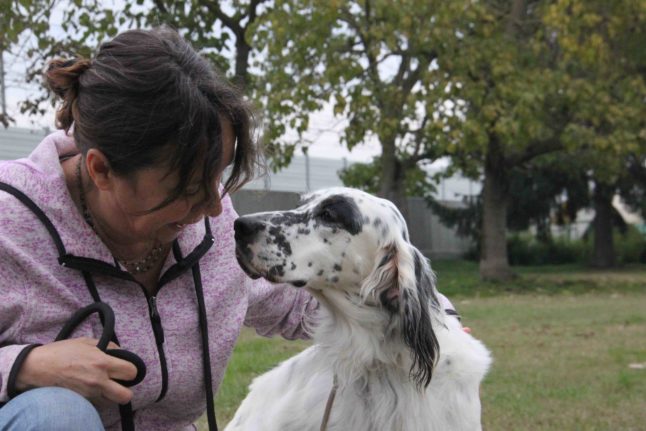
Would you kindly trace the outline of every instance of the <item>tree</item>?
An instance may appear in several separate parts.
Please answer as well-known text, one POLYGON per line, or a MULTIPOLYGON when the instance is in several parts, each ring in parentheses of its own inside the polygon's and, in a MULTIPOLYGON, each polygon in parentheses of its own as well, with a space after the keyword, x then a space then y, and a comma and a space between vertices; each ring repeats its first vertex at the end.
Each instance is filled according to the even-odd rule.
POLYGON ((626 159, 626 174, 618 185, 618 193, 629 208, 638 213, 641 214, 642 218, 646 219, 646 152, 639 154, 631 154, 626 159))
POLYGON ((49 28, 49 22, 52 10, 56 3, 55 1, 40 0, 20 1, 22 2, 9 1, 0 3, 0 65, 3 65, 0 69, 0 85, 2 93, 2 112, 0 112, 0 121, 6 128, 13 119, 8 116, 5 111, 5 95, 4 64, 3 57, 5 52, 8 52, 18 44, 24 34, 30 31, 34 33, 45 33, 49 28))
POLYGON ((626 190, 625 182, 635 181, 629 174, 637 170, 635 164, 646 151, 646 55, 643 49, 646 44, 646 3, 642 0, 632 0, 619 2, 559 0, 547 8, 545 22, 557 36, 562 59, 559 66, 573 77, 576 84, 572 89, 576 94, 576 112, 562 139, 571 145, 578 145, 582 142, 593 151, 593 156, 589 158, 587 168, 594 183, 593 198, 595 212, 593 265, 600 267, 610 267, 616 265, 612 232, 612 200, 618 190, 626 190))
POLYGON ((508 261, 506 240, 508 207, 510 202, 510 176, 513 171, 522 168, 535 158, 562 149, 560 136, 570 120, 570 95, 562 90, 568 86, 568 75, 557 68, 557 50, 542 23, 545 2, 527 0, 491 1, 472 3, 474 16, 463 30, 463 42, 457 45, 455 54, 439 66, 444 68, 452 81, 453 99, 464 101, 463 119, 454 125, 460 136, 449 151, 454 166, 483 177, 482 206, 483 210, 480 273, 484 279, 505 280, 512 276, 508 261))
POLYGON ((251 44, 253 29, 258 19, 262 19, 263 10, 262 6, 268 0, 231 1, 224 5, 222 1, 212 0, 201 0, 189 2, 174 0, 153 0, 153 4, 146 4, 148 9, 142 12, 137 6, 131 3, 127 3, 123 11, 122 16, 139 25, 149 26, 161 23, 166 23, 180 30, 199 49, 210 55, 216 64, 225 71, 229 70, 231 59, 223 56, 223 52, 230 48, 234 64, 232 76, 240 88, 251 91, 250 86, 252 79, 249 71, 252 52, 254 48, 251 44), (232 48, 227 45, 230 38, 234 39, 232 48))
MULTIPOLYGON (((307 129, 310 114, 328 103, 332 103, 335 113, 349 119, 341 138, 349 149, 371 138, 377 139, 382 147, 378 194, 393 201, 406 216, 406 173, 419 167, 421 163, 435 160, 441 153, 442 141, 451 138, 442 131, 447 127, 444 88, 439 87, 437 62, 445 50, 446 38, 452 38, 454 31, 452 21, 462 13, 465 1, 403 0, 394 5, 387 1, 348 1, 314 2, 302 0, 277 0, 268 21, 258 28, 258 37, 265 41, 268 48, 263 70, 268 113, 272 124, 285 123, 301 133, 307 129)), ((283 134, 284 129, 274 130, 274 139, 283 134)))
MULTIPOLYGON (((509 203, 506 216, 506 226, 509 231, 525 231, 532 227, 536 227, 536 240, 548 245, 552 242, 551 229, 553 225, 565 225, 576 221, 578 211, 590 205, 589 190, 589 180, 578 157, 566 157, 560 153, 538 157, 524 167, 514 169, 508 173, 509 183, 509 203)), ((428 196, 426 201, 444 224, 455 229, 459 235, 470 238, 474 243, 478 254, 482 246, 483 199, 481 194, 463 196, 461 206, 448 206, 428 196)), ((513 256, 509 255, 509 260, 513 262, 513 256)))
MULTIPOLYGON (((16 15, 25 21, 31 20, 30 15, 47 17, 40 27, 31 25, 25 26, 25 30, 31 30, 36 43, 26 54, 30 61, 27 81, 40 83, 42 67, 47 61, 58 56, 74 56, 79 55, 90 57, 99 43, 112 37, 125 28, 145 28, 165 23, 175 28, 216 65, 236 81, 238 85, 250 95, 254 94, 253 76, 250 70, 254 49, 251 44, 253 28, 257 20, 269 9, 262 6, 268 0, 232 1, 225 5, 218 1, 201 0, 187 3, 175 0, 159 0, 116 3, 115 7, 108 7, 99 0, 25 0, 18 3, 26 6, 17 8, 16 15), (44 25, 55 7, 62 14, 61 27, 64 35, 54 34, 44 25)), ((35 114, 44 112, 43 104, 50 102, 50 95, 44 90, 24 102, 23 111, 35 114)))
POLYGON ((610 227, 612 190, 604 186, 618 177, 624 155, 644 147, 644 94, 643 75, 636 73, 643 64, 643 37, 644 1, 614 2, 563 0, 554 2, 525 0, 501 1, 490 0, 474 4, 479 16, 465 32, 464 42, 449 63, 440 63, 454 82, 455 97, 466 102, 460 148, 452 153, 453 165, 465 167, 479 166, 484 179, 481 274, 484 278, 505 279, 510 273, 506 256, 505 217, 510 200, 510 173, 523 168, 536 157, 556 151, 567 151, 561 155, 586 153, 590 163, 584 168, 594 172, 597 235, 595 249, 601 253, 612 254, 610 227))

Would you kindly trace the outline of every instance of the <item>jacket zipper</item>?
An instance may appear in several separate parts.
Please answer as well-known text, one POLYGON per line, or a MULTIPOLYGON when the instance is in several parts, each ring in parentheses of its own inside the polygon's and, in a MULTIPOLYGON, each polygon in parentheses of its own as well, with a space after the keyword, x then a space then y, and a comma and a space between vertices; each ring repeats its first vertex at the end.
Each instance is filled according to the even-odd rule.
POLYGON ((160 394, 156 401, 157 402, 161 401, 164 397, 167 391, 168 383, 168 374, 167 363, 164 350, 164 333, 160 315, 159 314, 157 309, 156 296, 149 296, 144 288, 144 292, 146 296, 149 307, 150 317, 153 331, 159 355, 161 371, 162 373, 162 386, 160 394))

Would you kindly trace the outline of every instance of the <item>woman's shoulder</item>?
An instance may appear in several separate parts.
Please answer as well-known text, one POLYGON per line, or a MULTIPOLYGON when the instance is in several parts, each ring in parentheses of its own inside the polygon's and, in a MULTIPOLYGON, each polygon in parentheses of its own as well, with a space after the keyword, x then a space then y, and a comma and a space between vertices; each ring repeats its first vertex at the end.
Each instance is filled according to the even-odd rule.
POLYGON ((28 157, 12 160, 0 161, 0 182, 8 183, 32 198, 37 198, 38 193, 47 197, 52 191, 51 187, 55 187, 62 174, 58 151, 70 146, 69 139, 63 132, 56 132, 44 138, 42 142, 36 147, 28 157))
POLYGON ((4 160, 0 161, 0 182, 9 184, 17 188, 24 186, 28 178, 38 174, 31 166, 28 159, 22 158, 24 159, 10 160, 4 160))
POLYGON ((34 211, 27 206, 28 202, 22 201, 11 190, 16 190, 32 203, 60 230, 61 224, 67 217, 68 209, 67 189, 64 179, 40 170, 28 159, 0 162, 0 182, 10 186, 0 189, 0 235, 8 236, 13 238, 28 237, 40 237, 49 234, 43 229, 42 222, 34 211))
POLYGON ((17 192, 24 195, 32 201, 38 206, 44 209, 49 206, 54 205, 63 198, 66 191, 66 186, 64 181, 60 178, 55 178, 35 169, 24 159, 14 161, 4 162, 0 162, 0 182, 9 187, 3 187, 0 191, 0 214, 5 214, 9 208, 26 208, 11 190, 17 190, 17 192))
POLYGON ((2 225, 1 221, 9 219, 15 219, 17 215, 22 215, 31 211, 16 197, 14 193, 20 193, 24 195, 32 201, 40 201, 39 195, 43 194, 43 187, 39 184, 38 175, 30 169, 27 163, 22 160, 4 161, 0 162, 0 201, 0 228, 2 225))

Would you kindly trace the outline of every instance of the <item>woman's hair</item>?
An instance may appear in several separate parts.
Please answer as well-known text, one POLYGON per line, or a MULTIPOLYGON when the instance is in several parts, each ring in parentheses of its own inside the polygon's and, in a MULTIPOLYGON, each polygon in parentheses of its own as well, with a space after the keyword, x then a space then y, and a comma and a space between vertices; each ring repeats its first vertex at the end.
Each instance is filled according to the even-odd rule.
POLYGON ((255 141, 255 121, 252 109, 243 96, 175 31, 165 26, 149 30, 134 30, 121 33, 112 40, 101 45, 94 59, 52 60, 44 76, 49 88, 64 100, 57 114, 57 127, 68 131, 72 128, 76 144, 84 155, 91 148, 99 149, 107 158, 111 167, 118 175, 127 176, 142 168, 163 164, 168 165, 169 172, 178 171, 180 181, 167 200, 154 209, 161 208, 185 193, 190 181, 196 173, 201 172, 203 185, 209 199, 215 195, 214 181, 222 156, 221 119, 228 119, 233 127, 236 143, 233 166, 224 186, 225 193, 234 191, 253 178, 256 168, 262 166, 262 158, 255 141))

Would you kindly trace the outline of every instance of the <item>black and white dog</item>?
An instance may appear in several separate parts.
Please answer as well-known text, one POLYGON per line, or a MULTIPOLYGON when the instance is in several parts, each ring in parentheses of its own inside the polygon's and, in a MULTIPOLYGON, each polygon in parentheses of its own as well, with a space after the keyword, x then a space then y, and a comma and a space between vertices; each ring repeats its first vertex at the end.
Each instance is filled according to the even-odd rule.
POLYGON ((301 206, 292 211, 259 213, 242 217, 234 222, 238 261, 249 276, 306 288, 322 305, 313 336, 314 345, 252 381, 249 394, 226 429, 230 431, 318 431, 325 416, 327 430, 378 431, 452 431, 481 429, 479 386, 491 363, 490 354, 481 342, 464 332, 456 317, 445 313, 435 287, 435 277, 426 259, 410 242, 404 219, 393 204, 355 189, 335 188, 314 193, 305 197, 301 206), (329 396, 334 385, 337 391, 334 400, 329 396), (328 416, 325 412, 328 402, 331 408, 328 416))

